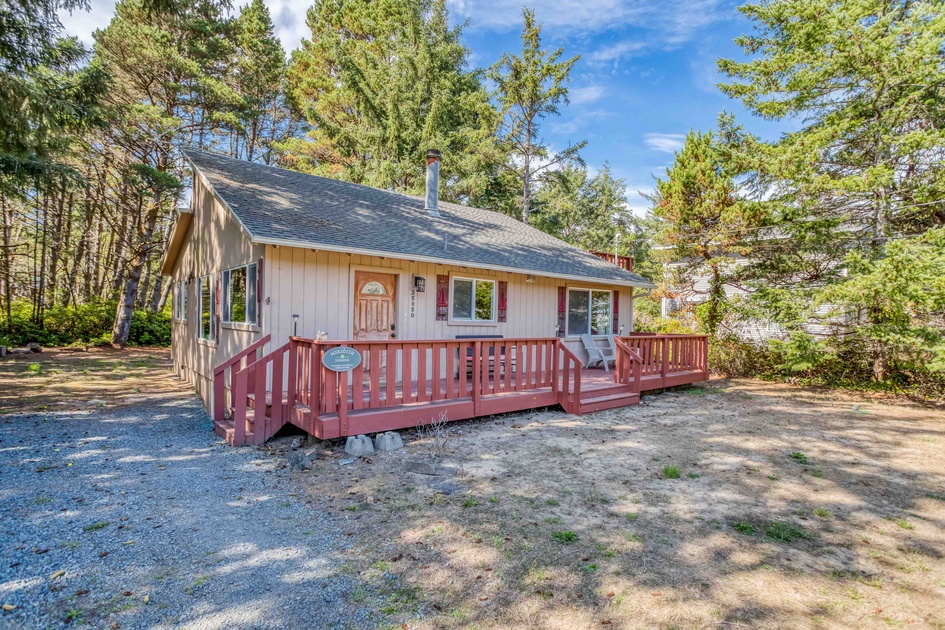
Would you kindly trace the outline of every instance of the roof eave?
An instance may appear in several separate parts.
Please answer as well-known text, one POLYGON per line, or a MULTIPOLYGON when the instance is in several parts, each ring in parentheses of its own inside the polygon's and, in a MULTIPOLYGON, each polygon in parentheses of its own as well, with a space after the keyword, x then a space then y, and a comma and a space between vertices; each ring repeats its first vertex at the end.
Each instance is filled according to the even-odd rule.
POLYGON ((165 276, 171 275, 180 253, 183 247, 187 232, 193 220, 193 212, 189 209, 180 209, 175 221, 169 237, 168 242, 160 262, 159 269, 159 274, 165 276))
POLYGON ((327 245, 322 243, 261 237, 251 239, 253 243, 257 244, 304 248, 352 254, 376 256, 447 265, 462 266, 519 274, 531 274, 547 277, 584 282, 588 282, 647 289, 657 287, 652 283, 647 281, 641 282, 630 280, 596 278, 588 276, 553 273, 545 271, 520 268, 516 268, 450 259, 427 256, 375 250, 327 245))

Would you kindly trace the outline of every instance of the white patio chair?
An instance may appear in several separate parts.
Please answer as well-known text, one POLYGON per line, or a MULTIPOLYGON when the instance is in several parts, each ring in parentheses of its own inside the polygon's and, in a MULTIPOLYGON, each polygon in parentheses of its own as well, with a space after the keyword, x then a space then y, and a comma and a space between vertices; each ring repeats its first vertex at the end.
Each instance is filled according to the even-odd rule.
POLYGON ((611 354, 608 348, 606 353, 605 349, 598 347, 592 337, 588 334, 584 334, 580 336, 589 358, 583 368, 587 368, 598 364, 602 365, 605 371, 609 371, 608 363, 614 364, 615 360, 615 352, 611 354))

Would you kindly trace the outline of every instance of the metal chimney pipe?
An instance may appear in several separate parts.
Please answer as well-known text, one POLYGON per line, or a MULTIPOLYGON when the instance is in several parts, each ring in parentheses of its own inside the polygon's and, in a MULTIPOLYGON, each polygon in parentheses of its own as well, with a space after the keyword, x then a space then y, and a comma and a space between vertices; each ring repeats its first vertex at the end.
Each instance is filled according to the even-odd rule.
POLYGON ((438 209, 438 192, 440 169, 440 161, 441 155, 440 151, 433 149, 428 149, 426 155, 426 185, 425 208, 431 216, 439 216, 438 209))

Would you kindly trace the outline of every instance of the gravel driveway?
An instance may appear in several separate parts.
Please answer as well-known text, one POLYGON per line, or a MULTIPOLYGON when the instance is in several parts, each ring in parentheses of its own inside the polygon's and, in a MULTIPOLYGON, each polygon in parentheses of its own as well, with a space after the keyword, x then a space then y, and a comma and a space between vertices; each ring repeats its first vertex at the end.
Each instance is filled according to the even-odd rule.
POLYGON ((97 628, 363 628, 377 624, 379 617, 349 601, 348 594, 360 587, 357 576, 346 574, 344 556, 350 551, 342 522, 306 503, 282 460, 255 449, 225 447, 210 430, 210 422, 194 395, 163 394, 126 407, 44 415, 0 416, 0 602, 0 627, 59 628, 69 623, 97 628))

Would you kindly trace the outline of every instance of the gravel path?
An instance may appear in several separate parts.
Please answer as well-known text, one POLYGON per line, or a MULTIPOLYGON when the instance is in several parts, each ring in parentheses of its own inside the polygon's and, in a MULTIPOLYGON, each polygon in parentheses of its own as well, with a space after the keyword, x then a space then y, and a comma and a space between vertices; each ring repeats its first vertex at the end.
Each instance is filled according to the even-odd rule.
POLYGON ((282 460, 255 449, 225 447, 210 430, 210 421, 193 395, 175 394, 152 398, 135 406, 65 414, 0 416, 0 605, 0 627, 25 628, 61 627, 68 624, 97 628, 361 628, 374 626, 380 619, 349 601, 348 595, 359 587, 357 575, 346 575, 344 557, 350 547, 340 522, 305 503, 282 460))

